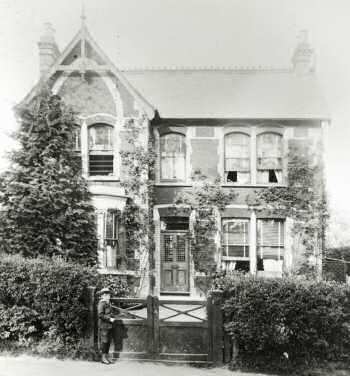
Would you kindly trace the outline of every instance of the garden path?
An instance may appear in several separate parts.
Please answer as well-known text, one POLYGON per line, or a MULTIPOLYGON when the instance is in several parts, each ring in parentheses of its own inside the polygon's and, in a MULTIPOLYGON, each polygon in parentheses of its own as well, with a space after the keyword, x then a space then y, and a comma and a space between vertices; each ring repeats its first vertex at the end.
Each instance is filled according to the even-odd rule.
POLYGON ((114 376, 118 375, 139 376, 152 376, 156 375, 169 376, 265 376, 262 374, 258 374, 235 372, 230 371, 224 368, 197 368, 180 365, 169 365, 150 362, 140 362, 120 361, 111 365, 106 365, 96 362, 66 360, 48 359, 41 359, 33 357, 25 356, 14 357, 0 356, 0 376, 74 376, 80 375, 89 376, 114 376))

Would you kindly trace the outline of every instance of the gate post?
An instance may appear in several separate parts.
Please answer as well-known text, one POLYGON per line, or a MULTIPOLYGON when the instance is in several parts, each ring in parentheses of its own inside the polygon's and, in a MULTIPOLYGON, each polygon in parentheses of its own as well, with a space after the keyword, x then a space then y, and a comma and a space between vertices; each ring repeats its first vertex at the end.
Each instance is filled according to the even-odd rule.
POLYGON ((153 301, 153 297, 150 295, 148 295, 147 300, 147 315, 148 335, 149 345, 148 352, 149 354, 153 359, 154 355, 154 316, 153 301))
POLYGON ((94 349, 97 343, 97 330, 96 332, 97 326, 97 320, 95 302, 95 295, 96 287, 91 287, 91 286, 87 288, 86 295, 86 300, 88 308, 88 312, 86 336, 86 343, 94 349))
POLYGON ((224 345, 223 336, 223 317, 221 305, 222 305, 222 292, 218 290, 214 290, 209 298, 211 301, 211 312, 209 326, 211 327, 212 343, 212 359, 214 364, 219 365, 223 364, 223 349, 224 345))
POLYGON ((159 317, 159 299, 156 295, 152 297, 153 303, 153 331, 152 336, 153 334, 153 355, 154 359, 158 359, 160 350, 160 346, 159 342, 160 338, 159 317))

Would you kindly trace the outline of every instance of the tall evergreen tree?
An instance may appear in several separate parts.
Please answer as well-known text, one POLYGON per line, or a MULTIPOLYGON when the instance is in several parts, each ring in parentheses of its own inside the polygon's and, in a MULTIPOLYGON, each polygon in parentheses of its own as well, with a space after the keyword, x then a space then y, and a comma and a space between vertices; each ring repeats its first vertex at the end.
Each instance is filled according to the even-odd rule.
POLYGON ((68 260, 77 261, 84 264, 92 265, 96 263, 97 254, 96 233, 94 219, 94 210, 91 204, 87 183, 81 175, 80 164, 75 157, 73 142, 74 114, 68 109, 57 95, 52 95, 48 89, 42 89, 39 95, 28 105, 17 110, 17 114, 20 124, 20 130, 14 134, 19 144, 19 148, 10 155, 11 167, 0 177, 0 204, 2 209, 0 231, 0 239, 4 250, 9 253, 18 253, 28 257, 47 256, 59 255, 68 260))

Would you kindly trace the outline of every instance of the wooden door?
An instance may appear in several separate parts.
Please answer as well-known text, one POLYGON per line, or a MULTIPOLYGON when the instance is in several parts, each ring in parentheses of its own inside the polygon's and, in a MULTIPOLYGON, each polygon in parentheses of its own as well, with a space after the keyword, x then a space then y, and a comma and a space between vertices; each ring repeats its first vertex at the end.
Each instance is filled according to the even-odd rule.
POLYGON ((189 256, 188 233, 185 231, 181 232, 177 231, 166 231, 161 233, 161 292, 189 292, 189 256))

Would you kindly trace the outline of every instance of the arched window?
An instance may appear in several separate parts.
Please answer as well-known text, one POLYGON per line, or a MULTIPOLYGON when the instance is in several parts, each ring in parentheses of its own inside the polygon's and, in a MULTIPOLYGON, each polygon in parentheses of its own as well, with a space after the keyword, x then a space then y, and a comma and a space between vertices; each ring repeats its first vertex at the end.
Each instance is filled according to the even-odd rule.
POLYGON ((234 183, 247 184, 251 182, 250 173, 250 136, 246 134, 237 132, 228 134, 225 137, 225 182, 230 183, 234 183))
POLYGON ((283 159, 283 140, 281 135, 276 133, 264 133, 257 136, 257 183, 282 183, 283 159))
POLYGON ((113 175, 113 158, 114 160, 113 151, 113 127, 109 125, 103 124, 95 124, 89 127, 89 172, 91 176, 113 175))
POLYGON ((161 136, 160 141, 160 174, 161 180, 185 180, 185 169, 186 151, 185 136, 181 134, 177 133, 172 133, 161 136))

